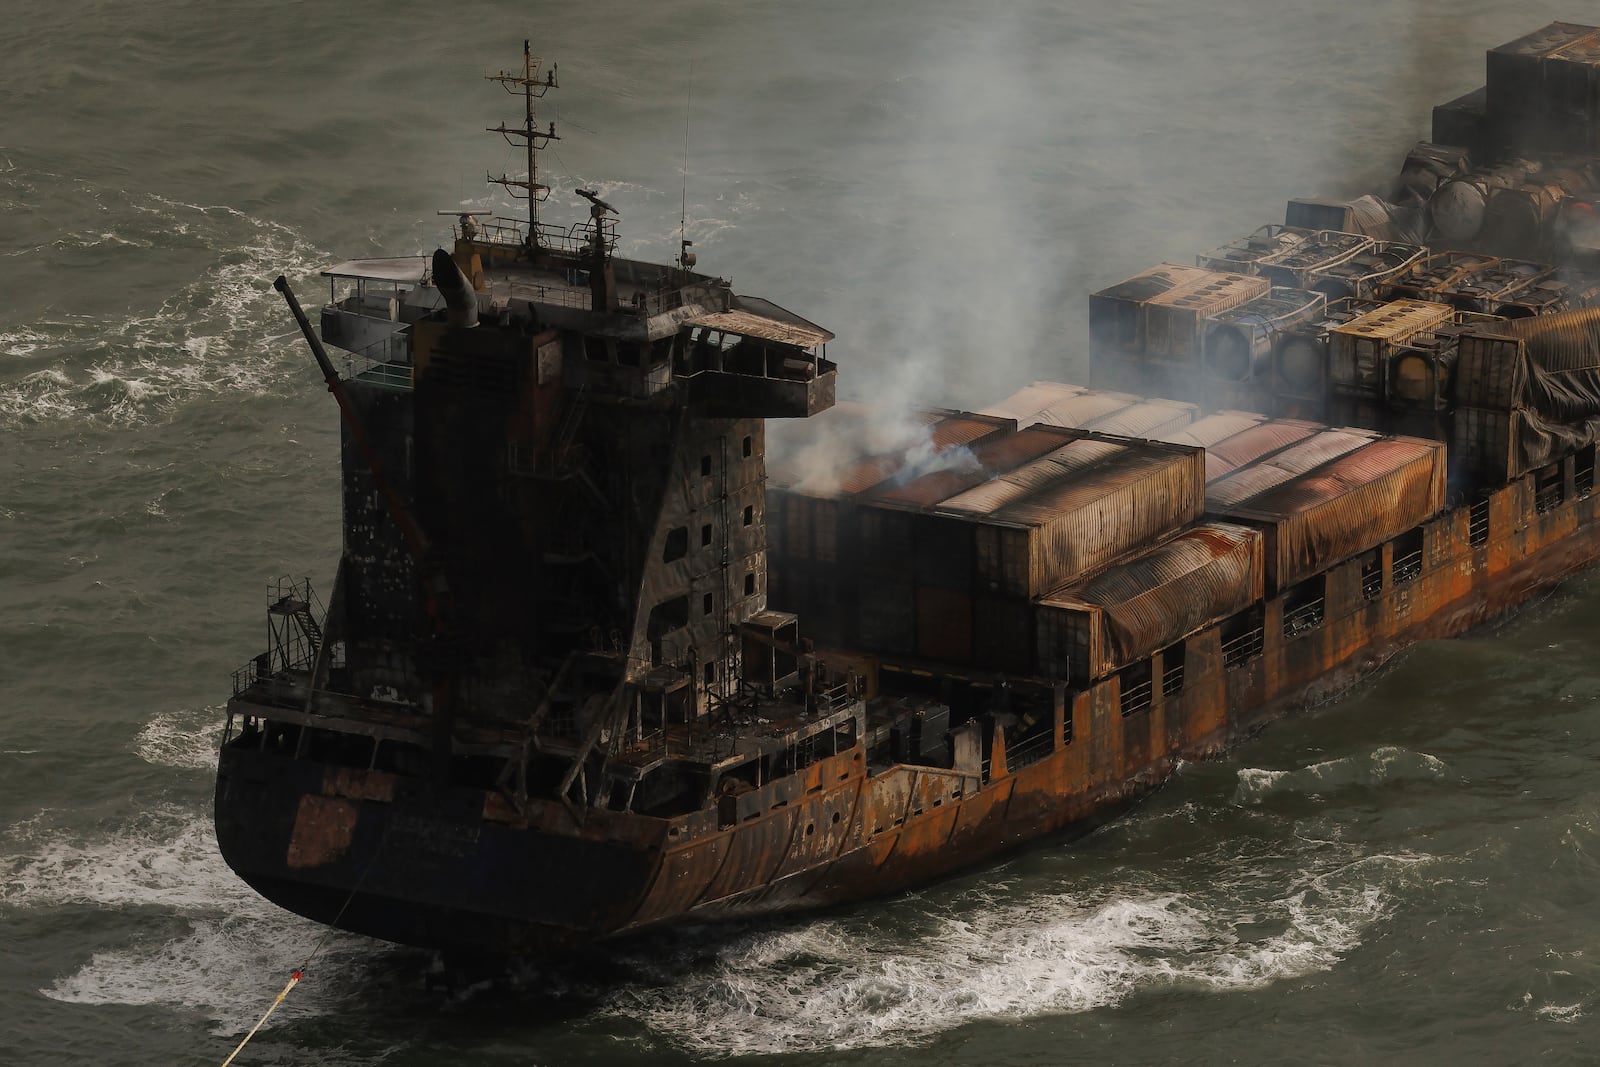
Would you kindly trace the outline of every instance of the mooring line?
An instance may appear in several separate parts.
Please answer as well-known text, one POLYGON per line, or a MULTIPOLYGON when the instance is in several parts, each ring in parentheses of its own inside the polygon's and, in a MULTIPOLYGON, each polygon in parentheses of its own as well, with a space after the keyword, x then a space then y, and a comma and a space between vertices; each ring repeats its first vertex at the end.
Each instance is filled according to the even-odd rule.
POLYGON ((322 950, 355 897, 359 893, 385 844, 393 820, 386 822, 384 832, 361 874, 332 921, 325 929, 322 935, 300 966, 292 972, 289 980, 256 1023, 219 1067, 229 1067, 240 1053, 292 990, 303 978, 311 963, 322 950))

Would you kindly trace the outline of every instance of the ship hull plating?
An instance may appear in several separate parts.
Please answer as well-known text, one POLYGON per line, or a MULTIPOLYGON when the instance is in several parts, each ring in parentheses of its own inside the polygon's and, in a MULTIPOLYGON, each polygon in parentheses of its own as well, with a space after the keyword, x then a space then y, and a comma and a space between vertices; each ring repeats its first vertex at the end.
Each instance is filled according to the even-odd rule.
MULTIPOLYGON (((1258 656, 1223 667, 1219 634, 1211 630, 1188 641, 1188 682, 1178 694, 1156 694, 1149 708, 1124 716, 1116 678, 1076 694, 1057 722, 1051 750, 1023 765, 1007 758, 1002 737, 979 774, 909 764, 868 770, 859 748, 821 760, 804 772, 797 803, 784 798, 732 826, 694 817, 663 820, 536 799, 521 805, 498 790, 438 789, 394 773, 324 765, 235 739, 224 750, 216 804, 218 841, 229 864, 263 896, 308 918, 386 940, 482 954, 539 953, 688 917, 727 919, 820 908, 892 893, 994 858, 1027 843, 1093 825, 1164 781, 1184 758, 1207 757, 1291 709, 1327 699, 1417 640, 1452 636, 1517 607, 1600 557, 1600 497, 1588 493, 1539 512, 1526 480, 1490 496, 1490 537, 1473 542, 1467 508, 1453 509, 1426 526, 1425 569, 1411 581, 1393 583, 1387 546, 1382 595, 1363 596, 1358 560, 1328 571, 1330 611, 1322 627, 1265 643, 1258 656)), ((1267 603, 1263 630, 1282 635, 1283 603, 1278 597, 1267 603)))

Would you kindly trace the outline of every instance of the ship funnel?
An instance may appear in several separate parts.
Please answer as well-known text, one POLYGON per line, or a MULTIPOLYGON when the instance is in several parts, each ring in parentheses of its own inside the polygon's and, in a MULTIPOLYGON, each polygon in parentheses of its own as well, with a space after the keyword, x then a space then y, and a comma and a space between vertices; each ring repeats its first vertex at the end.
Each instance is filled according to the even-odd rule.
POLYGON ((478 300, 471 284, 449 253, 437 248, 432 257, 432 275, 434 284, 447 304, 447 320, 452 327, 470 328, 478 326, 478 300))

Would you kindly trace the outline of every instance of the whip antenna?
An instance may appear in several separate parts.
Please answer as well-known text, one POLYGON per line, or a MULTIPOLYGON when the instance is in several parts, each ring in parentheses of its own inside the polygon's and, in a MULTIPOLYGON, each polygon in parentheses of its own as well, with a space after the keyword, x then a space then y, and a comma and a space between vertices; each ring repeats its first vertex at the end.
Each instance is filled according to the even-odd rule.
POLYGON ((686 236, 686 212, 690 122, 692 99, 692 85, 693 65, 691 59, 688 70, 688 83, 686 89, 684 152, 682 171, 682 195, 680 211, 680 242, 679 265, 685 273, 696 264, 696 255, 689 251, 693 244, 686 236))

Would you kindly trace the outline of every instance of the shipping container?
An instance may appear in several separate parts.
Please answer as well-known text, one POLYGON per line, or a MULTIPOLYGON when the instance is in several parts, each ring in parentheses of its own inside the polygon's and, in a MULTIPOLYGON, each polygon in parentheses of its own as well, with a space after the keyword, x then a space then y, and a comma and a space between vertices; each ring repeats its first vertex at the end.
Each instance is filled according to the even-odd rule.
POLYGON ((1248 409, 1264 413, 1271 409, 1273 396, 1266 381, 1252 382, 1237 382, 1208 380, 1203 383, 1200 402, 1205 410, 1248 409))
POLYGON ((1261 600, 1264 594, 1264 567, 1261 532, 1247 526, 1206 522, 1097 576, 1048 593, 1035 607, 1036 668, 1041 675, 1081 683, 1107 675, 1261 600))
POLYGON ((1275 340, 1286 331, 1320 319, 1326 305, 1326 298, 1321 293, 1276 287, 1270 292, 1206 320, 1203 326, 1204 369, 1208 378, 1229 382, 1266 382, 1270 377, 1272 352, 1275 340))
POLYGON ((1273 593, 1408 531, 1433 517, 1444 507, 1446 487, 1446 451, 1443 442, 1391 437, 1366 442, 1364 446, 1238 505, 1216 510, 1224 517, 1253 525, 1263 530, 1268 593, 1273 593))
POLYGON ((989 437, 972 449, 972 462, 955 464, 903 482, 890 480, 862 494, 856 499, 860 505, 917 508, 930 506, 1047 454, 1083 436, 1071 430, 1047 425, 1039 425, 989 437))
POLYGON ((1458 359, 1459 348, 1455 338, 1434 337, 1398 347, 1387 360, 1385 397, 1391 411, 1419 412, 1443 412, 1451 406, 1452 386, 1458 359))
POLYGON ((1288 447, 1264 453, 1262 457, 1239 465, 1236 469, 1206 486, 1206 510, 1211 515, 1226 515, 1229 510, 1370 443, 1379 436, 1373 431, 1347 427, 1317 431, 1288 447))
POLYGON ((1135 398, 1134 402, 1085 423, 1084 428, 1095 432, 1129 437, 1161 439, 1165 435, 1190 425, 1198 415, 1198 408, 1193 404, 1158 398, 1135 398))
POLYGON ((1390 433, 1390 409, 1381 397, 1340 395, 1335 393, 1328 402, 1327 422, 1346 428, 1358 427, 1379 433, 1390 433))
POLYGON ((1247 429, 1208 448, 1206 458, 1206 478, 1208 485, 1225 477, 1241 467, 1247 466, 1298 444, 1314 435, 1326 431, 1326 427, 1313 422, 1290 419, 1275 419, 1247 429))
POLYGON ((1173 443, 1199 446, 1207 449, 1225 440, 1267 421, 1267 416, 1257 412, 1234 410, 1220 410, 1197 420, 1188 426, 1155 438, 1173 443))
POLYGON ((1125 409, 1131 405, 1142 401, 1143 397, 1134 393, 1099 390, 1084 390, 1076 395, 1063 397, 1035 413, 1032 417, 1032 423, 1068 428, 1085 428, 1097 420, 1125 409))
POLYGON ((1131 443, 1113 438, 1086 435, 1038 459, 1020 466, 941 502, 937 510, 968 517, 988 514, 1126 453, 1131 443))
POLYGON ((1128 552, 1170 534, 1199 518, 1203 510, 1204 450, 1154 442, 1129 442, 1123 453, 1005 507, 975 513, 976 573, 978 591, 1028 599, 1104 566, 1128 552))
POLYGON ((973 658, 973 603, 970 591, 918 585, 915 592, 916 626, 916 654, 919 658, 960 665, 969 664, 973 658))
POLYGON ((1450 281, 1434 290, 1429 300, 1450 304, 1459 310, 1484 314, 1496 314, 1501 307, 1514 302, 1520 293, 1553 276, 1554 268, 1546 264, 1514 259, 1497 259, 1463 271, 1450 281))
POLYGON ((1344 392, 1380 401, 1384 392, 1383 368, 1386 359, 1395 348, 1417 337, 1427 337, 1438 325, 1451 321, 1453 310, 1448 304, 1411 300, 1395 300, 1330 330, 1329 379, 1333 393, 1344 392))
POLYGON ((852 496, 865 492, 891 479, 916 477, 925 467, 949 461, 944 456, 947 450, 969 448, 986 438, 996 434, 1014 432, 1016 423, 1009 419, 964 412, 936 412, 934 420, 926 424, 926 429, 915 428, 890 448, 861 460, 844 470, 837 480, 837 495, 852 496))
POLYGON ((1375 248, 1376 240, 1361 233, 1325 229, 1316 232, 1293 248, 1262 261, 1259 265, 1259 272, 1275 286, 1293 289, 1309 289, 1315 279, 1315 273, 1346 262, 1375 248))
POLYGON ((1472 159, 1482 160, 1488 157, 1487 104, 1487 86, 1479 88, 1436 107, 1432 110, 1431 141, 1441 145, 1455 145, 1466 149, 1472 159))
POLYGON ((1428 250, 1425 246, 1394 241, 1378 242, 1373 248, 1343 262, 1310 269, 1306 273, 1308 288, 1324 294, 1328 300, 1352 298, 1366 300, 1377 300, 1385 287, 1404 278, 1428 256, 1428 250))
POLYGON ((1524 414, 1520 409, 1467 407, 1459 406, 1455 409, 1451 443, 1451 458, 1461 477, 1482 487, 1498 487, 1526 473, 1518 459, 1517 443, 1523 428, 1524 414))
POLYGON ((1146 355, 1146 304, 1164 294, 1180 293, 1210 283, 1217 273, 1200 268, 1174 264, 1162 264, 1090 295, 1090 331, 1093 362, 1117 362, 1118 355, 1140 359, 1146 355))
POLYGON ((1192 367, 1196 362, 1202 340, 1202 325, 1205 320, 1263 295, 1270 290, 1271 284, 1266 278, 1237 274, 1209 272, 1212 277, 1204 283, 1162 293, 1150 299, 1146 304, 1145 353, 1148 360, 1192 367))
POLYGON ((1033 606, 1030 600, 980 593, 973 597, 973 628, 974 666, 984 670, 1023 676, 1032 675, 1034 653, 1033 622, 1033 606))
POLYGON ((915 651, 917 612, 914 586, 910 577, 863 572, 858 576, 859 600, 857 626, 860 646, 870 651, 886 654, 910 655, 915 651))
POLYGON ((1020 426, 1025 427, 1039 421, 1037 415, 1054 404, 1087 391, 1081 386, 1045 381, 1037 381, 1018 390, 1004 399, 979 410, 981 414, 1012 419, 1020 426))

